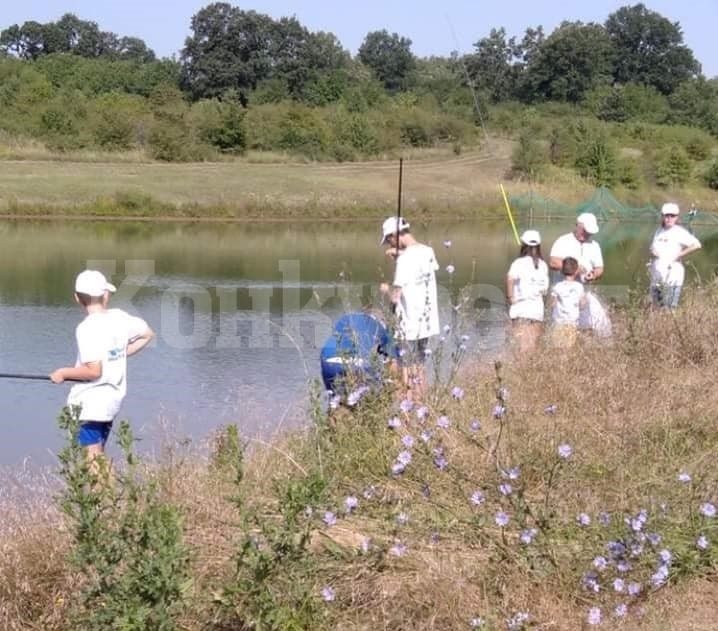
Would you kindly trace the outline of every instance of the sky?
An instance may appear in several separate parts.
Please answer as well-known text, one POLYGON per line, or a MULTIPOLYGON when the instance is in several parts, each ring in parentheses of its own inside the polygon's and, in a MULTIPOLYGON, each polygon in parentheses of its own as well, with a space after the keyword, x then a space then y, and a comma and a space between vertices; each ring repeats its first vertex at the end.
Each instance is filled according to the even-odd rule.
MULTIPOLYGON (((510 2, 471 0, 354 0, 350 2, 338 0, 251 0, 243 3, 231 2, 237 7, 267 14, 274 18, 293 15, 311 31, 330 31, 336 35, 344 47, 354 55, 368 31, 386 29, 412 39, 412 52, 419 56, 446 56, 455 50, 461 53, 470 52, 474 42, 487 35, 492 28, 504 27, 509 35, 522 36, 526 28, 542 25, 547 35, 564 20, 603 23, 608 15, 622 6, 636 4, 638 0, 592 0, 588 2, 568 2, 564 0, 514 0, 510 2)), ((29 20, 43 22, 54 21, 69 11, 82 19, 96 21, 101 29, 115 32, 119 36, 139 36, 161 57, 178 54, 190 32, 191 17, 200 9, 209 4, 209 0, 171 0, 165 3, 148 0, 28 0, 24 2, 0 1, 0 29, 29 20)), ((707 77, 718 76, 718 45, 715 30, 718 25, 718 0, 643 0, 648 8, 681 25, 685 42, 693 51, 707 77)))

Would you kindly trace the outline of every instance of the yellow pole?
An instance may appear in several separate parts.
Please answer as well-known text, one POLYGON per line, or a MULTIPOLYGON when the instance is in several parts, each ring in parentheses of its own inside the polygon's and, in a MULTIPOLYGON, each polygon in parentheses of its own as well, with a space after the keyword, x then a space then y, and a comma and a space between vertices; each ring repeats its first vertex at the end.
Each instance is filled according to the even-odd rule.
POLYGON ((516 226, 514 220, 503 184, 500 183, 500 188, 509 220, 515 238, 518 246, 520 244, 520 240, 516 226))

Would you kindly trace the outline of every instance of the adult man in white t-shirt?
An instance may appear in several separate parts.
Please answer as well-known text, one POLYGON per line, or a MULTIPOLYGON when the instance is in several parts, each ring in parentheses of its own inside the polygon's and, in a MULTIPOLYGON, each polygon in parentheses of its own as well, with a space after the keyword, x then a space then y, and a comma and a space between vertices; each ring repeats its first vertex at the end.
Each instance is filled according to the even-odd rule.
POLYGON ((600 244, 593 240, 593 236, 599 232, 599 227, 595 215, 591 213, 583 213, 577 217, 576 225, 573 231, 558 237, 554 243, 550 252, 549 267, 557 272, 561 271, 564 258, 571 257, 577 260, 579 264, 579 280, 584 283, 596 280, 601 277, 604 271, 604 264, 600 244))
POLYGON ((400 346, 403 380, 407 390, 407 398, 420 399, 425 391, 425 372, 424 365, 429 337, 440 334, 436 278, 435 273, 439 268, 434 251, 431 247, 417 241, 410 232, 410 225, 404 218, 390 217, 383 222, 381 244, 389 244, 388 254, 396 257, 396 267, 392 287, 383 282, 379 290, 390 297, 394 309, 395 321, 395 337, 400 346))
POLYGON ((650 293, 653 305, 671 308, 676 308, 678 304, 685 277, 685 270, 682 261, 683 257, 701 248, 701 243, 695 236, 677 223, 680 210, 678 205, 674 203, 665 203, 661 210, 662 223, 654 234, 650 248, 650 253, 653 258, 650 265, 651 281, 650 293))

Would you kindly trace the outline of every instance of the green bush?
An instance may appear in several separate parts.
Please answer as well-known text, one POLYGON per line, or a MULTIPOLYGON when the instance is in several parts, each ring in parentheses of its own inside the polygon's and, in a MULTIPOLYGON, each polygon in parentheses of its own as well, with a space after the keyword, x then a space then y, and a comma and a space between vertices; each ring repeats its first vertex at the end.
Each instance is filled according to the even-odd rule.
POLYGON ((718 190, 718 159, 715 159, 709 167, 705 174, 704 178, 706 183, 710 188, 714 190, 718 190))
POLYGON ((692 168, 690 159, 686 151, 681 146, 673 145, 661 154, 661 155, 656 161, 655 166, 656 182, 659 186, 666 187, 686 184, 692 176, 692 168))
POLYGON ((618 155, 615 147, 600 133, 587 139, 578 149, 575 166, 581 175, 589 180, 596 186, 605 186, 609 187, 615 184, 618 179, 619 173, 618 155))
POLYGON ((330 134, 326 121, 321 117, 321 112, 298 104, 292 104, 280 122, 278 144, 277 148, 301 154, 315 160, 325 157, 330 140, 330 134))
POLYGON ((531 180, 538 180, 544 172, 548 163, 548 159, 545 149, 536 139, 534 135, 525 130, 520 136, 516 147, 512 155, 511 168, 511 173, 512 177, 525 177, 531 180))
POLYGON ((711 154, 714 143, 707 136, 700 134, 696 134, 686 142, 684 146, 687 153, 690 158, 695 161, 702 161, 708 158, 711 154))
POLYGON ((191 123, 197 130, 199 138, 204 142, 226 153, 243 153, 247 145, 247 135, 244 122, 245 111, 239 102, 231 96, 225 100, 203 100, 193 105, 190 114, 191 123))

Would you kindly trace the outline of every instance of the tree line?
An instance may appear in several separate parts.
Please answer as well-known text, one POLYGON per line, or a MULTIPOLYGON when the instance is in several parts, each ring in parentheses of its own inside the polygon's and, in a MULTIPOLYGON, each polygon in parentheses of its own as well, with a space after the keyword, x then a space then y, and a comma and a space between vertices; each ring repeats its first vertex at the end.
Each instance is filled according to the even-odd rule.
POLYGON ((421 58, 412 53, 410 38, 383 30, 368 32, 354 58, 332 33, 310 31, 295 17, 275 18, 223 2, 206 5, 191 18, 190 31, 178 58, 159 59, 143 40, 102 31, 97 24, 68 14, 51 23, 26 22, 0 31, 0 100, 5 112, 0 128, 10 136, 37 138, 59 149, 148 147, 154 157, 173 160, 209 158, 212 152, 239 152, 249 149, 288 151, 315 158, 348 159, 378 155, 405 145, 420 146, 450 143, 457 148, 477 142, 478 119, 492 121, 492 113, 514 102, 533 109, 561 103, 582 114, 613 123, 677 124, 696 127, 718 137, 718 80, 704 77, 692 51, 685 45, 680 25, 641 4, 621 7, 601 23, 564 22, 547 36, 541 26, 528 28, 521 38, 509 37, 503 28, 492 29, 467 55, 421 58))

